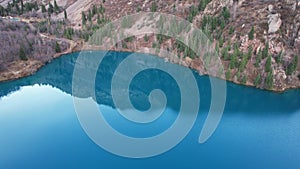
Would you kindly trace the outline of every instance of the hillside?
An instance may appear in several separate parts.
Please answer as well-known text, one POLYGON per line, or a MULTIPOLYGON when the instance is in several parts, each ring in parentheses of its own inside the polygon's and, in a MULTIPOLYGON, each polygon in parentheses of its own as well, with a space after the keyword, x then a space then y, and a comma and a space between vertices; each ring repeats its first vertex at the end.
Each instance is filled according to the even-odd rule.
MULTIPOLYGON (((24 12, 2 12, 2 16, 11 16, 23 19, 22 23, 38 31, 31 33, 26 30, 27 35, 39 39, 44 36, 41 41, 46 49, 40 48, 38 52, 25 45, 25 51, 34 51, 25 53, 31 61, 39 61, 41 65, 51 60, 55 54, 56 43, 60 44, 61 52, 67 52, 72 45, 72 50, 80 50, 84 40, 88 41, 89 35, 109 22, 130 14, 134 14, 141 11, 146 12, 161 12, 178 16, 191 22, 203 31, 215 46, 215 50, 218 51, 225 68, 226 79, 238 83, 270 90, 283 91, 289 88, 300 88, 300 65, 299 61, 300 51, 300 4, 295 0, 278 0, 274 1, 254 0, 250 1, 242 0, 196 0, 182 1, 178 0, 154 1, 148 0, 144 1, 134 0, 89 0, 85 1, 77 0, 56 0, 58 1, 16 1, 19 7, 15 5, 12 9, 20 8, 27 3, 37 4, 38 8, 28 10, 24 12), (34 20, 33 24, 24 22, 24 18, 34 20), (49 2, 54 10, 49 15, 49 2), (52 45, 52 50, 46 48, 52 45), (44 6, 47 11, 42 11, 44 6), (53 37, 47 39, 44 37, 53 37)), ((154 45, 158 48, 171 48, 177 45, 175 40, 154 35, 148 35, 147 40, 143 37, 134 37, 129 41, 125 41, 114 50, 134 51, 139 48, 150 47, 154 45)), ((9 44, 14 44, 11 50, 2 50, 0 65, 0 79, 14 79, 14 76, 3 78, 4 74, 9 70, 7 65, 23 62, 19 55, 23 42, 16 39, 9 44), (10 54, 15 57, 6 58, 10 54)), ((184 63, 182 64, 202 72, 201 66, 203 62, 193 55, 185 46, 182 50, 176 49, 177 54, 184 63)), ((5 38, 12 37, 21 30, 7 30, 0 28, 1 34, 6 34, 0 38, 1 46, 7 46, 5 38)), ((13 1, 0 0, 2 9, 7 9, 13 1)), ((18 69, 17 65, 14 69, 18 69)))

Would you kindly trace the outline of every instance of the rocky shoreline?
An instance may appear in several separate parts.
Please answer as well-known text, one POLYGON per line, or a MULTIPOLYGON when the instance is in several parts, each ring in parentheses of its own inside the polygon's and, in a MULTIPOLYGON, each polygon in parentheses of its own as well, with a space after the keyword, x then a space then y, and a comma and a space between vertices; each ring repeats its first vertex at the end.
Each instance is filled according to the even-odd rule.
MULTIPOLYGON (((102 49, 98 47, 89 47, 82 49, 82 43, 78 43, 74 46, 73 46, 71 52, 70 49, 61 53, 55 54, 52 59, 47 62, 48 63, 43 63, 39 61, 33 60, 22 61, 18 61, 11 63, 6 71, 0 72, 0 83, 3 82, 11 81, 16 80, 33 75, 38 71, 44 66, 45 66, 49 63, 54 59, 61 57, 68 54, 84 51, 94 51, 105 50, 107 49, 102 49)), ((194 70, 198 72, 202 75, 208 75, 207 73, 201 74, 200 70, 199 69, 199 65, 201 65, 200 60, 194 59, 186 58, 179 63, 176 63, 172 61, 167 58, 164 58, 166 62, 170 62, 172 64, 178 64, 182 66, 187 67, 194 70)), ((299 89, 300 87, 300 86, 294 85, 290 85, 284 88, 273 88, 271 89, 259 88, 257 89, 281 93, 291 89, 299 89)), ((215 77, 218 78, 240 85, 257 88, 254 84, 248 81, 244 84, 236 80, 227 80, 226 78, 222 77, 215 77)), ((125 49, 112 49, 109 51, 124 52, 134 52, 133 50, 125 49)), ((143 52, 143 54, 150 54, 157 55, 157 54, 150 52, 143 52)), ((162 55, 157 57, 162 57, 163 59, 162 55)))

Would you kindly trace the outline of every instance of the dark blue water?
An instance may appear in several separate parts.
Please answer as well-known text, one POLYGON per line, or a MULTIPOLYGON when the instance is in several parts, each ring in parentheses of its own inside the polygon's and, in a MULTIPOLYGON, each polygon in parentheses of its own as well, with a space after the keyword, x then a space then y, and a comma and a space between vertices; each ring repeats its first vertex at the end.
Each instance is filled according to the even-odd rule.
MULTIPOLYGON (((0 83, 0 169, 17 169, 21 168, 40 169, 47 169, 60 168, 65 169, 88 168, 133 168, 214 168, 300 168, 300 90, 291 90, 281 94, 273 93, 228 83, 228 91, 225 111, 221 123, 212 137, 204 144, 198 144, 198 138, 209 109, 211 93, 209 78, 205 76, 199 76, 195 73, 201 97, 200 109, 196 123, 187 137, 173 149, 165 153, 155 157, 143 159, 130 159, 117 156, 103 150, 90 140, 81 127, 74 109, 72 94, 72 77, 74 65, 78 54, 70 54, 56 60, 40 70, 36 75, 11 82, 0 83)), ((130 87, 133 105, 140 110, 145 110, 150 107, 147 96, 153 89, 163 89, 168 99, 167 108, 163 115, 156 121, 150 124, 142 125, 131 123, 117 113, 110 94, 110 82, 113 74, 118 65, 130 53, 120 53, 110 52, 103 61, 98 72, 96 81, 97 85, 95 100, 103 111, 105 117, 112 126, 120 132, 133 137, 148 137, 156 135, 171 126, 177 117, 180 106, 180 91, 173 78, 164 72, 156 70, 144 71, 134 78, 130 87)), ((83 91, 82 95, 76 97, 84 98, 88 97, 83 91)), ((98 55, 102 52, 94 52, 90 55, 98 55)))

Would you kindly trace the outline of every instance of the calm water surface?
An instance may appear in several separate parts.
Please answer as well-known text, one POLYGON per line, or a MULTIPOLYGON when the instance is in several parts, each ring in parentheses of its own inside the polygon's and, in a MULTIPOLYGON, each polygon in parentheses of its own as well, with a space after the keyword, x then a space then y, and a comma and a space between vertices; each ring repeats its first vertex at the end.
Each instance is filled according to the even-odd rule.
MULTIPOLYGON (((143 159, 129 159, 116 156, 103 150, 90 140, 81 127, 74 109, 72 93, 72 75, 74 66, 78 53, 74 53, 57 59, 39 71, 36 75, 11 82, 0 83, 0 169, 19 169, 23 168, 34 169, 52 169, 101 168, 105 169, 114 168, 205 168, 289 168, 300 169, 300 90, 291 90, 282 94, 273 93, 228 83, 227 100, 224 115, 220 124, 213 136, 204 144, 198 144, 198 138, 210 106, 210 85, 208 77, 195 75, 198 83, 201 99, 199 114, 196 122, 190 133, 178 146, 163 154, 155 157, 143 159)), ((110 94, 110 81, 117 66, 130 53, 122 53, 110 52, 108 57, 104 59, 98 71, 96 82, 98 84, 96 90, 97 98, 95 98, 107 121, 118 131, 131 137, 148 137, 156 135, 171 126, 177 117, 180 106, 180 91, 174 80, 167 74, 161 71, 155 70, 144 71, 136 76, 132 82, 130 89, 133 95, 132 102, 135 107, 140 110, 146 110, 150 107, 147 98, 148 92, 158 88, 164 91, 168 99, 167 108, 162 116, 156 121, 150 124, 142 125, 130 122, 117 113, 110 94)), ((99 55, 103 52, 93 52, 88 55, 99 55)), ((82 96, 75 96, 86 98, 83 91, 82 96)))

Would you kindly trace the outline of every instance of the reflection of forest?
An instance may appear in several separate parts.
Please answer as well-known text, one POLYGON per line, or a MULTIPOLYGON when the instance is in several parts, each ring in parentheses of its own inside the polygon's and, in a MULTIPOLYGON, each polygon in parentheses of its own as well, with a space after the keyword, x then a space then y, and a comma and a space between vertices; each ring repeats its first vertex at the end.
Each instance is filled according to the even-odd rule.
MULTIPOLYGON (((72 94, 72 82, 74 66, 78 55, 78 53, 74 53, 57 59, 43 68, 33 76, 14 81, 8 82, 0 83, 0 97, 5 96, 20 89, 23 86, 31 86, 35 84, 44 85, 49 85, 59 89, 65 93, 72 94)), ((180 104, 180 93, 178 87, 171 77, 160 71, 150 70, 139 75, 135 78, 133 80, 130 87, 130 94, 133 105, 142 110, 149 108, 148 95, 154 89, 160 89, 164 91, 169 100, 168 105, 174 108, 178 108, 180 104)), ((95 83, 95 87, 96 99, 99 104, 103 104, 113 106, 111 94, 111 82, 113 74, 118 65, 129 53, 123 53, 109 52, 99 67, 95 83)), ((80 88, 79 92, 76 93, 76 97, 84 98, 93 97, 93 90, 89 90, 87 82, 83 76, 82 81, 83 85, 80 88)), ((87 60, 82 67, 87 69, 93 67, 91 62, 87 60)), ((163 63, 163 60, 152 57, 159 61, 163 63)), ((88 54, 90 52, 84 52, 88 54)))
MULTIPOLYGON (((300 90, 291 90, 282 94, 274 93, 228 83, 227 98, 225 112, 246 113, 252 115, 283 115, 297 112, 300 108, 300 90)), ((78 55, 78 53, 74 53, 55 60, 51 63, 40 70, 36 75, 18 80, 9 82, 0 83, 0 97, 6 96, 10 93, 17 91, 23 86, 31 86, 35 84, 46 85, 50 85, 61 90, 69 94, 72 94, 72 78, 74 66, 78 55)), ((177 110, 180 108, 180 92, 178 86, 172 77, 167 74, 157 70, 147 70, 137 75, 133 80, 130 87, 130 95, 133 105, 137 108, 143 110, 149 108, 149 103, 147 98, 150 92, 154 89, 161 89, 165 94, 168 100, 168 107, 177 110)), ((111 96, 111 82, 113 74, 118 66, 129 53, 108 52, 109 56, 104 58, 98 70, 95 83, 96 88, 95 90, 97 103, 108 105, 114 107, 114 106, 111 96)), ((209 109, 211 99, 209 78, 206 76, 201 76, 195 75, 199 87, 201 104, 200 107, 201 112, 207 112, 209 109)), ((83 85, 77 97, 84 98, 91 97, 92 95, 91 90, 85 87, 90 85, 83 85)), ((87 61, 84 66, 87 68, 92 67, 90 62, 87 61)), ((161 59, 154 57, 156 62, 164 62, 161 59)), ((95 54, 101 54, 101 52, 95 52, 95 54)), ((82 79, 84 82, 84 77, 82 79)))

